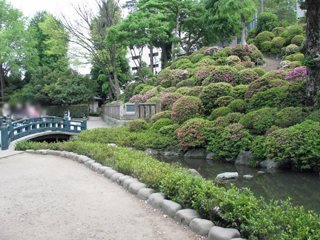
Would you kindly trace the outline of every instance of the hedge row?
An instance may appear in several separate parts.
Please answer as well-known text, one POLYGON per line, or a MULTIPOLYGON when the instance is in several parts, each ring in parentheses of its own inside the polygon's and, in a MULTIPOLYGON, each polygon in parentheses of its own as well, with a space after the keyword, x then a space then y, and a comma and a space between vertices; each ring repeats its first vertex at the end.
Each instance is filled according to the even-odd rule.
POLYGON ((64 117, 64 113, 69 109, 72 118, 82 118, 84 113, 87 117, 89 113, 88 110, 88 104, 77 104, 79 105, 61 106, 51 106, 47 107, 47 115, 50 116, 64 117))
POLYGON ((19 142, 16 147, 17 150, 36 149, 45 149, 62 150, 88 156, 104 165, 110 166, 116 170, 125 174, 135 177, 157 191, 161 191, 170 199, 179 203, 185 208, 192 208, 199 212, 203 217, 211 220, 217 225, 225 227, 234 227, 240 230, 243 236, 249 239, 320 239, 320 220, 318 215, 310 211, 306 212, 303 207, 293 207, 289 200, 285 201, 273 201, 266 203, 264 199, 258 199, 254 197, 252 192, 246 188, 239 189, 234 187, 228 190, 222 187, 217 186, 214 182, 197 177, 189 174, 187 169, 160 162, 141 152, 119 147, 118 148, 110 147, 105 144, 83 142, 76 140, 71 142, 59 143, 53 143, 19 142))

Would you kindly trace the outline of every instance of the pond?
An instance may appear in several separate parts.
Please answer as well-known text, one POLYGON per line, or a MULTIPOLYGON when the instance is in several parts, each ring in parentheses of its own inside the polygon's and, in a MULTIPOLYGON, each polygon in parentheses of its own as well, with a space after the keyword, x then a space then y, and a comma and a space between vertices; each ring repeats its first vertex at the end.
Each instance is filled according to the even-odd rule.
POLYGON ((204 178, 214 180, 218 174, 225 172, 238 172, 240 176, 250 174, 254 176, 252 179, 246 179, 240 178, 233 182, 238 188, 246 187, 250 189, 257 198, 261 196, 268 200, 273 199, 277 200, 279 199, 286 200, 289 196, 294 205, 303 205, 306 210, 314 210, 318 213, 320 213, 320 178, 319 173, 307 172, 297 172, 289 170, 278 170, 274 169, 270 170, 255 168, 244 166, 239 166, 229 163, 215 162, 211 160, 190 158, 191 159, 177 158, 169 158, 157 157, 158 160, 170 163, 178 162, 188 168, 196 169, 204 178), (257 171, 264 171, 266 174, 258 174, 257 171))

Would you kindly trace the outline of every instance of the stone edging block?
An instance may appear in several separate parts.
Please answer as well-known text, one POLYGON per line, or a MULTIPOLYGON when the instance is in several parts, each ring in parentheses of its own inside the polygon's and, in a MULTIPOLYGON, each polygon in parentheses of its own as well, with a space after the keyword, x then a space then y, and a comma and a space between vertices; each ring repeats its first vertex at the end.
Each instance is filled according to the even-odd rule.
POLYGON ((100 167, 101 167, 103 166, 99 163, 93 163, 90 167, 90 169, 94 171, 95 172, 97 172, 100 167))
POLYGON ((93 163, 95 163, 95 161, 94 160, 90 160, 86 162, 85 161, 85 166, 89 168, 90 168, 93 163))
POLYGON ((116 172, 117 173, 112 174, 111 179, 110 177, 111 182, 116 182, 119 177, 124 176, 124 174, 116 172))
POLYGON ((138 195, 139 190, 140 190, 146 187, 146 184, 138 182, 134 182, 130 184, 128 188, 128 191, 131 193, 136 195, 137 193, 138 195))
POLYGON ((119 177, 116 182, 120 185, 122 186, 125 180, 130 179, 128 178, 132 178, 132 177, 128 175, 124 175, 124 176, 119 177))
POLYGON ((104 174, 106 170, 110 169, 112 168, 108 167, 103 166, 99 168, 97 172, 99 174, 104 174))
POLYGON ((157 209, 161 209, 161 206, 165 198, 165 195, 161 193, 154 193, 150 195, 147 202, 149 204, 155 208, 157 209))
POLYGON ((150 188, 143 188, 139 190, 137 195, 138 199, 142 200, 146 200, 148 199, 150 195, 154 193, 154 190, 150 188))
POLYGON ((240 236, 240 232, 236 229, 228 228, 224 228, 216 226, 215 226, 210 229, 208 237, 208 240, 230 240, 233 238, 239 238, 240 236))
POLYGON ((210 230, 214 225, 213 222, 205 219, 196 218, 192 220, 189 225, 190 229, 200 235, 202 235, 204 236, 208 234, 210 230))
POLYGON ((170 200, 164 200, 161 205, 161 208, 163 212, 167 215, 173 219, 176 214, 176 212, 182 209, 182 206, 179 204, 170 200))
POLYGON ((117 171, 116 171, 111 168, 107 170, 106 170, 104 174, 104 178, 105 177, 109 179, 111 178, 112 174, 117 173, 117 171))
POLYGON ((199 213, 192 209, 184 209, 180 210, 176 213, 175 218, 176 221, 184 225, 185 225, 189 226, 190 222, 194 219, 197 218, 201 218, 201 215, 200 217, 199 213))
POLYGON ((127 191, 131 183, 138 182, 138 180, 134 178, 130 178, 126 179, 123 183, 123 189, 124 187, 127 191))

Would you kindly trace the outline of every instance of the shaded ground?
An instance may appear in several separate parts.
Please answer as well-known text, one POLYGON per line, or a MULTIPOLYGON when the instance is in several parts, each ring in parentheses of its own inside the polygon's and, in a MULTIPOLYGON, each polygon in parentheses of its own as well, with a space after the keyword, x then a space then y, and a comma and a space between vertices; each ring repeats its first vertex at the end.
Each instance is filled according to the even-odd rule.
POLYGON ((110 128, 111 126, 104 122, 101 117, 92 117, 90 116, 88 121, 87 122, 87 127, 88 129, 101 128, 110 128))
POLYGON ((110 239, 120 240, 141 239, 170 239, 174 240, 199 239, 190 231, 185 229, 172 220, 164 217, 144 203, 127 192, 121 187, 98 174, 93 172, 84 166, 67 159, 48 155, 35 155, 25 153, 0 159, 0 240, 27 239, 33 240, 42 239, 110 239))
POLYGON ((265 56, 264 55, 264 59, 266 63, 266 66, 262 68, 266 71, 269 72, 273 70, 277 70, 280 65, 281 60, 275 60, 269 57, 265 56))

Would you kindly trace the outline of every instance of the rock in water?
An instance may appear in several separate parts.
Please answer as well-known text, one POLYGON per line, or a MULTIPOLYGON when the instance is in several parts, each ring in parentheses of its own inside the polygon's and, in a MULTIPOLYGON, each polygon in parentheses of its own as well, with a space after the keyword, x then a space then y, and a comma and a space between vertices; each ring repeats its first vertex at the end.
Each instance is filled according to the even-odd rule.
POLYGON ((216 178, 216 180, 226 180, 233 179, 237 179, 239 176, 238 172, 226 172, 224 173, 218 174, 216 178))

